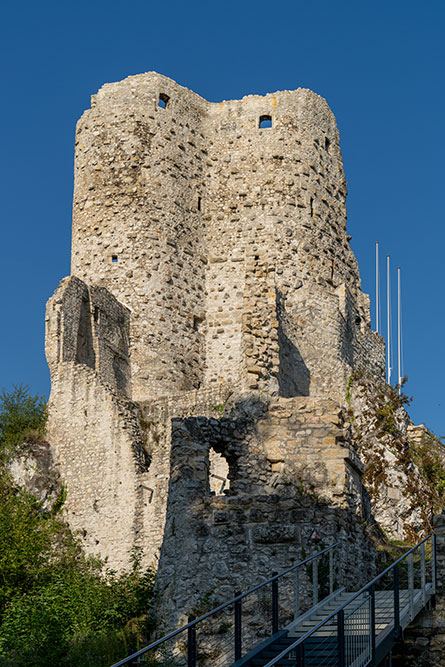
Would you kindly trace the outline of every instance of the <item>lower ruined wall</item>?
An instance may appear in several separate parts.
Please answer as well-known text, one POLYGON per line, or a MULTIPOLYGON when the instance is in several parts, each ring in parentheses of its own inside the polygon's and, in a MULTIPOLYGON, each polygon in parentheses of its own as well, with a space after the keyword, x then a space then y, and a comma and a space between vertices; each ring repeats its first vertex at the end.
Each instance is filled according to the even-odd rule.
POLYGON ((131 549, 135 547, 144 546, 146 561, 151 557, 140 520, 140 516, 147 492, 144 488, 146 465, 139 428, 137 406, 124 397, 115 393, 101 381, 96 372, 83 364, 65 362, 60 365, 52 380, 47 433, 62 480, 66 486, 67 498, 65 506, 66 517, 72 530, 80 532, 87 552, 107 558, 109 567, 121 571, 129 566, 131 549))
POLYGON ((319 496, 302 492, 296 472, 278 482, 277 475, 265 462, 266 451, 261 429, 261 407, 250 404, 249 408, 250 420, 239 406, 232 418, 217 420, 201 418, 178 419, 173 421, 172 431, 171 466, 165 530, 156 584, 160 602, 159 621, 163 631, 177 627, 189 613, 204 612, 203 604, 215 604, 231 598, 237 589, 244 590, 290 565, 297 560, 335 542, 341 542, 336 554, 336 582, 354 586, 374 574, 374 549, 363 528, 363 515, 319 496), (212 449, 228 460, 230 488, 221 495, 213 495, 209 483, 212 449))
MULTIPOLYGON (((52 388, 49 406, 48 437, 63 480, 67 488, 66 512, 71 528, 82 533, 87 551, 107 558, 109 566, 120 571, 129 566, 133 549, 141 550, 143 565, 156 565, 161 552, 160 575, 168 565, 163 559, 170 540, 164 522, 181 520, 183 509, 175 503, 181 475, 187 480, 187 468, 176 467, 172 426, 179 419, 194 418, 193 441, 197 446, 188 465, 201 469, 206 481, 199 498, 204 503, 215 493, 221 496, 218 502, 236 503, 242 497, 240 512, 244 512, 246 497, 284 498, 283 512, 293 507, 294 499, 311 493, 315 503, 364 516, 363 490, 361 480, 363 468, 359 460, 344 411, 336 401, 305 396, 279 397, 257 391, 240 392, 240 387, 219 382, 212 389, 204 388, 139 403, 130 401, 129 311, 103 288, 90 287, 75 277, 63 279, 47 307, 47 356, 51 371, 52 388), (207 448, 203 460, 198 447, 207 448)), ((260 356, 266 339, 257 339, 258 317, 265 323, 276 303, 271 273, 259 267, 262 280, 259 289, 268 299, 264 312, 256 311, 254 320, 244 321, 246 348, 260 356)), ((269 372, 280 374, 277 348, 269 361, 269 372)), ((278 319, 272 323, 276 344, 282 333, 278 319)), ((271 526, 275 520, 268 515, 266 504, 261 510, 266 517, 264 527, 271 526)), ((281 385, 289 388, 290 379, 282 369, 281 385)), ((258 378, 257 369, 247 366, 247 376, 258 378)), ((247 296, 257 299, 253 280, 247 296)), ((252 565, 254 577, 262 571, 261 566, 252 565)))

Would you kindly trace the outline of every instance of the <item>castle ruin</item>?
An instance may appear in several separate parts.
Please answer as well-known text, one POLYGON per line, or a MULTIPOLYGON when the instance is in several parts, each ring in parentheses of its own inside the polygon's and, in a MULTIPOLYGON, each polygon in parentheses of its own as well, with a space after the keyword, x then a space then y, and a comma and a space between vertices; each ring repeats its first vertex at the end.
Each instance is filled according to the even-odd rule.
POLYGON ((66 513, 71 527, 82 532, 87 550, 107 557, 111 568, 127 568, 133 548, 141 547, 145 563, 159 564, 159 575, 167 588, 176 575, 191 592, 198 574, 203 583, 223 580, 241 558, 253 578, 274 558, 274 569, 287 565, 314 533, 327 539, 335 532, 362 550, 361 520, 366 510, 361 480, 362 468, 345 415, 345 396, 349 375, 356 369, 384 381, 384 340, 370 329, 369 298, 361 292, 359 272, 346 229, 346 185, 335 119, 325 100, 305 88, 213 104, 158 73, 147 73, 103 86, 77 124, 71 276, 63 279, 47 306, 46 350, 51 376, 48 436, 67 487, 66 513), (326 504, 309 508, 306 491, 322 495, 326 504))

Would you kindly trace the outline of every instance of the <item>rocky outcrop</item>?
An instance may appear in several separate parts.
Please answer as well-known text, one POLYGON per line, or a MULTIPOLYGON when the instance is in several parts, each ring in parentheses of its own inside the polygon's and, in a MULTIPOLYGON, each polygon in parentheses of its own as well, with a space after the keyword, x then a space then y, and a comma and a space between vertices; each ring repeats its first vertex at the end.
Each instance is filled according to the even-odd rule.
POLYGON ((377 382, 372 377, 356 374, 351 377, 346 395, 353 435, 357 444, 359 456, 364 466, 363 482, 369 495, 373 516, 388 539, 407 541, 414 544, 422 537, 431 532, 433 516, 445 506, 445 448, 439 439, 422 426, 417 427, 413 425, 404 407, 409 401, 403 393, 385 383, 377 382))
POLYGON ((53 450, 47 442, 42 440, 38 442, 26 442, 16 448, 14 455, 10 458, 7 464, 7 470, 14 485, 33 495, 41 505, 43 510, 50 510, 63 491, 62 479, 53 457, 53 450))

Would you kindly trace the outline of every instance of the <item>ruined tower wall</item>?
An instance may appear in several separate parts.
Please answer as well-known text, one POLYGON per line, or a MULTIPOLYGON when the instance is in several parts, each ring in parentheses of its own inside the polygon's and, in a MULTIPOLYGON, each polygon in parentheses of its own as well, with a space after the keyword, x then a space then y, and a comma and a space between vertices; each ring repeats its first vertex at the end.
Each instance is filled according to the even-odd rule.
POLYGON ((335 118, 324 100, 310 91, 299 89, 210 105, 206 128, 212 165, 211 194, 206 210, 209 218, 209 263, 207 271, 207 361, 206 382, 238 379, 242 387, 264 390, 286 396, 304 394, 343 397, 347 380, 356 361, 364 362, 372 348, 373 372, 384 373, 383 342, 370 331, 369 305, 361 292, 359 270, 346 233, 346 186, 335 118), (347 289, 349 302, 356 314, 351 322, 342 317, 339 289, 347 289), (308 323, 301 289, 314 297, 315 317, 308 323), (271 118, 271 127, 261 128, 263 117, 271 118), (262 291, 260 284, 266 285, 266 274, 270 277, 268 288, 262 291))
POLYGON ((383 344, 370 330, 369 307, 360 290, 359 271, 346 234, 346 187, 335 119, 326 102, 311 91, 300 89, 212 104, 166 78, 150 73, 105 85, 93 99, 92 107, 79 121, 76 143, 76 170, 73 227, 73 273, 89 283, 104 285, 133 312, 130 339, 134 399, 143 400, 226 381, 241 388, 257 388, 287 396, 303 393, 326 396, 325 387, 341 397, 356 356, 345 349, 359 348, 366 334, 366 351, 373 350, 377 372, 383 372, 383 344), (339 321, 334 342, 324 335, 324 315, 307 329, 300 311, 302 286, 330 304, 343 284, 357 313, 352 327, 339 321), (260 295, 265 305, 255 328, 263 334, 254 346, 247 321, 252 315, 252 282, 258 282, 262 272, 273 273, 274 284, 260 295), (322 360, 326 347, 339 351, 328 375, 322 360), (260 118, 271 117, 271 128, 260 128, 260 118), (165 110, 159 106, 160 97, 167 101, 165 110), (257 368, 256 379, 248 370, 257 368))
MULTIPOLYGON (((232 597, 236 590, 245 590, 270 576, 271 572, 283 570, 293 563, 325 546, 338 542, 335 558, 337 581, 349 586, 374 575, 374 550, 361 525, 365 517, 361 505, 360 472, 350 478, 350 495, 358 500, 354 508, 344 498, 345 460, 351 452, 346 437, 339 434, 340 412, 334 403, 317 406, 309 399, 300 397, 295 399, 280 399, 265 414, 257 413, 257 428, 250 418, 256 413, 253 405, 238 406, 239 416, 217 422, 203 418, 175 419, 172 425, 171 467, 165 530, 157 578, 161 618, 167 629, 175 628, 205 600, 211 599, 214 606, 232 597), (209 493, 209 459, 212 448, 216 448, 228 457, 233 483, 228 494, 215 496, 209 493), (293 435, 304 428, 308 434, 306 450, 298 450, 299 458, 294 449, 293 435), (312 456, 313 462, 313 487, 308 486, 304 474, 312 456), (326 490, 326 497, 317 496, 326 490), (338 493, 337 501, 331 499, 338 493)), ((255 599, 256 607, 251 613, 257 642, 260 628, 256 614, 261 604, 255 599)), ((286 583, 281 582, 280 612, 286 614, 286 583)), ((310 589, 309 580, 303 590, 310 589)))
POLYGON ((205 141, 202 132, 202 118, 208 105, 203 99, 166 78, 154 74, 141 77, 133 77, 122 83, 105 85, 93 99, 91 109, 85 112, 78 124, 76 138, 76 161, 73 218, 72 273, 86 282, 105 286, 132 311, 131 354, 133 370, 133 397, 137 399, 163 395, 177 389, 186 390, 200 385, 204 364, 204 348, 200 343, 196 322, 203 316, 204 306, 206 242, 200 224, 202 213, 198 209, 198 197, 204 186, 206 157, 205 141), (160 94, 169 98, 165 109, 157 106, 160 94))
POLYGON ((361 293, 358 268, 346 234, 346 189, 335 119, 324 99, 305 89, 212 104, 157 73, 148 73, 103 86, 79 122, 77 130, 71 279, 64 279, 47 307, 47 354, 52 384, 48 432, 68 489, 66 508, 72 527, 87 529, 87 549, 107 555, 115 568, 126 567, 132 547, 143 546, 146 563, 155 561, 163 542, 171 472, 171 419, 206 416, 216 429, 220 415, 230 413, 229 403, 253 393, 264 401, 291 401, 285 406, 271 406, 269 416, 258 420, 258 441, 244 440, 243 447, 265 452, 263 459, 248 454, 234 467, 217 444, 208 454, 206 496, 230 481, 229 495, 255 492, 273 494, 278 485, 298 493, 298 484, 312 484, 334 504, 357 511, 361 474, 346 437, 325 399, 344 405, 347 382, 352 370, 358 367, 377 378, 384 377, 384 341, 371 331, 367 297, 361 293), (259 127, 263 117, 271 118, 272 128, 259 127), (117 537, 112 516, 123 532, 117 537))
POLYGON ((139 471, 141 460, 141 447, 136 406, 111 390, 101 379, 95 371, 86 365, 73 362, 60 362, 57 377, 53 379, 47 428, 47 436, 52 446, 55 460, 66 488, 67 498, 64 508, 64 514, 72 530, 79 533, 87 553, 106 558, 110 567, 119 571, 129 568, 131 552, 134 547, 144 547, 145 562, 150 562, 156 550, 145 538, 145 527, 139 522, 145 497, 143 468, 139 471))

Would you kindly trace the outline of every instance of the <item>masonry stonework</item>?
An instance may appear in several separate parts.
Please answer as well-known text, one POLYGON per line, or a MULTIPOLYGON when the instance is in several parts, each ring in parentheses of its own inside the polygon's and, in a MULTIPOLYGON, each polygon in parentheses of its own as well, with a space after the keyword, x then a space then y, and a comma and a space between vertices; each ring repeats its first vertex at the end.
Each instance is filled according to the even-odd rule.
POLYGON ((52 383, 47 434, 67 489, 66 514, 71 526, 82 532, 87 550, 106 557, 111 568, 127 569, 133 549, 142 549, 143 562, 158 567, 158 590, 164 593, 164 612, 169 624, 177 622, 179 613, 197 602, 198 589, 240 585, 290 563, 310 547, 314 531, 326 545, 338 539, 357 555, 350 575, 357 578, 373 571, 374 553, 363 529, 371 508, 362 481, 363 469, 346 412, 345 395, 349 378, 354 370, 384 381, 384 343, 370 328, 369 298, 361 292, 359 270, 346 233, 346 186, 335 118, 323 98, 304 88, 213 104, 155 72, 102 86, 77 126, 71 277, 64 278, 48 303, 46 348, 52 383))
POLYGON ((132 372, 132 398, 140 400, 217 384, 223 381, 245 388, 258 388, 282 395, 321 395, 343 399, 345 383, 354 367, 362 366, 384 375, 383 341, 371 331, 367 297, 361 293, 358 268, 346 232, 346 188, 335 118, 324 100, 309 90, 285 91, 264 96, 250 96, 237 101, 210 103, 159 74, 149 73, 104 86, 92 100, 92 107, 79 120, 76 137, 76 162, 73 219, 72 274, 90 284, 104 286, 131 311, 130 349, 132 372), (273 127, 260 128, 260 118, 270 116, 273 127), (159 107, 159 98, 167 100, 165 108, 159 107))

